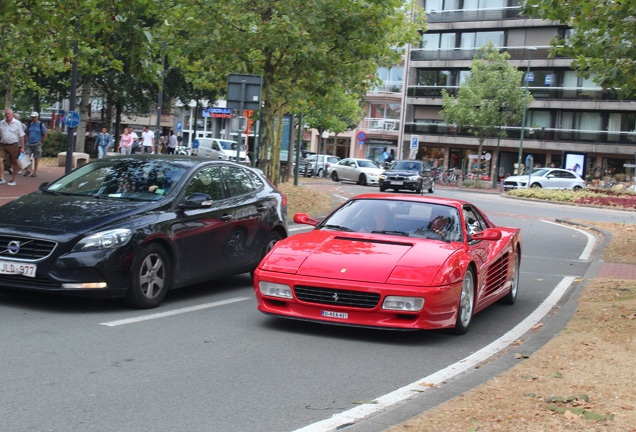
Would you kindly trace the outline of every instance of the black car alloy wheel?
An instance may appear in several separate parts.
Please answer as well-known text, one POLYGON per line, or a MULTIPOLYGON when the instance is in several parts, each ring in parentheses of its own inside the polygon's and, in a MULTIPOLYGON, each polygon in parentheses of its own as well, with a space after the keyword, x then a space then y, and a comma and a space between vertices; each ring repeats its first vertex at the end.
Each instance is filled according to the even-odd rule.
POLYGON ((150 244, 143 249, 138 255, 132 270, 132 278, 131 285, 124 298, 127 305, 142 309, 153 308, 158 306, 162 302, 170 288, 172 273, 167 255, 164 249, 160 246, 156 244, 150 244))

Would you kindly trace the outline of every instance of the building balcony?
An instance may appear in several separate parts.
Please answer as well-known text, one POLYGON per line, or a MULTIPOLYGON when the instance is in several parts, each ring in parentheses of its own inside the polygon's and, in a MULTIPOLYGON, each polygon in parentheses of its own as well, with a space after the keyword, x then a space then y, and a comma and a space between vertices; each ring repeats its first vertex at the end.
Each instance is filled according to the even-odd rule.
MULTIPOLYGON (((467 48, 459 48, 412 48, 410 55, 411 61, 458 61, 463 60, 472 61, 475 55, 480 54, 480 49, 475 47, 467 48)), ((506 52, 510 55, 511 62, 517 60, 527 64, 528 54, 528 47, 511 46, 509 47, 499 47, 499 51, 506 52)), ((532 61, 543 59, 548 59, 551 52, 551 46, 541 46, 532 51, 532 61)), ((556 55, 555 59, 566 59, 566 57, 556 55)))
POLYGON ((400 122, 399 120, 379 118, 365 118, 361 126, 361 129, 371 132, 392 132, 399 133, 400 127, 400 122))
MULTIPOLYGON (((526 127, 524 134, 525 140, 535 140, 545 142, 553 142, 558 143, 565 142, 593 144, 604 146, 626 145, 632 146, 636 152, 636 130, 628 131, 577 130, 571 129, 541 128, 537 127, 533 128, 526 127)), ((459 128, 453 125, 449 126, 442 122, 430 121, 432 122, 405 123, 405 134, 454 137, 475 137, 468 132, 468 128, 459 128)), ((521 127, 508 126, 502 128, 506 131, 508 140, 520 140, 521 127)))
MULTIPOLYGON (((565 100, 588 101, 621 101, 617 92, 609 90, 605 90, 599 87, 533 87, 531 86, 527 88, 535 100, 565 100)), ((456 97, 460 86, 427 86, 409 86, 407 90, 407 96, 417 98, 442 98, 442 90, 446 90, 449 95, 456 97)))
POLYGON ((512 6, 514 7, 475 9, 462 9, 454 10, 432 11, 428 12, 426 16, 428 23, 449 23, 475 21, 503 20, 506 19, 519 19, 521 10, 520 6, 512 6))

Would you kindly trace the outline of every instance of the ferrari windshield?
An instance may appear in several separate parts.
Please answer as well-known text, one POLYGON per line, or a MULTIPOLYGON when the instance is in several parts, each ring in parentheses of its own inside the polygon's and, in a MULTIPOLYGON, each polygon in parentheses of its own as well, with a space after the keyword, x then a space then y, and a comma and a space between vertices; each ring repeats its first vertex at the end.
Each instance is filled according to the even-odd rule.
POLYGON ((394 200, 366 199, 350 200, 318 225, 318 229, 331 229, 341 231, 350 231, 403 236, 417 238, 426 238, 447 241, 462 241, 463 237, 460 222, 459 211, 454 207, 432 203, 394 200))
POLYGON ((128 158, 104 158, 95 162, 85 165, 50 184, 43 191, 68 195, 78 195, 111 198, 121 198, 148 201, 158 200, 172 192, 175 185, 186 171, 185 167, 162 160, 144 160, 128 158))

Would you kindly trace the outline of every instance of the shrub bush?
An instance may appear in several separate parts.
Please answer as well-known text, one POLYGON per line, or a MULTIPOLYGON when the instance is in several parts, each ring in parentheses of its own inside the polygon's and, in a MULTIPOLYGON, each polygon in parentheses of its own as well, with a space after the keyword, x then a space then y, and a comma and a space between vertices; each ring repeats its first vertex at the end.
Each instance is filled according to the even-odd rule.
POLYGON ((55 130, 50 130, 52 131, 47 131, 47 136, 45 140, 42 145, 42 152, 44 157, 57 157, 57 153, 64 152, 67 150, 67 135, 59 131, 55 130))

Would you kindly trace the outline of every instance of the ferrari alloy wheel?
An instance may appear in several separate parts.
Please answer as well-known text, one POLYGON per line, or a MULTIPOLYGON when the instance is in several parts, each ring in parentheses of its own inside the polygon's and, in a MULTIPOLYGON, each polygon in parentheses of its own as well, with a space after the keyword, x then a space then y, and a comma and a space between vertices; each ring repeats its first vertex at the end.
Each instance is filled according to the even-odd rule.
POLYGON ((455 328, 453 329, 453 333, 458 334, 464 334, 468 331, 473 315, 475 286, 473 269, 469 267, 466 272, 462 284, 455 328))
POLYGON ((518 254, 516 252, 514 262, 513 273, 511 277, 511 282, 510 291, 499 301, 504 304, 511 305, 515 303, 517 297, 519 285, 519 277, 520 259, 518 254))
POLYGON ((162 247, 156 244, 150 244, 143 249, 139 254, 132 269, 132 278, 131 285, 125 295, 124 300, 127 305, 141 309, 145 309, 157 307, 164 299, 170 287, 172 274, 167 254, 162 247))
POLYGON ((336 171, 333 171, 331 175, 331 179, 335 182, 338 182, 339 180, 338 175, 336 171))

